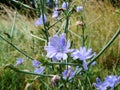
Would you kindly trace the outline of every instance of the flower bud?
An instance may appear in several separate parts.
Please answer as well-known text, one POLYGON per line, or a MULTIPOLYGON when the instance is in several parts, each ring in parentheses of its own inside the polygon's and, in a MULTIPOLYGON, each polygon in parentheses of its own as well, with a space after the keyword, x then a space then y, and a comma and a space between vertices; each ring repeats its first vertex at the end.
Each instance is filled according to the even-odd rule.
POLYGON ((82 21, 77 21, 76 24, 78 26, 83 26, 84 25, 82 21))

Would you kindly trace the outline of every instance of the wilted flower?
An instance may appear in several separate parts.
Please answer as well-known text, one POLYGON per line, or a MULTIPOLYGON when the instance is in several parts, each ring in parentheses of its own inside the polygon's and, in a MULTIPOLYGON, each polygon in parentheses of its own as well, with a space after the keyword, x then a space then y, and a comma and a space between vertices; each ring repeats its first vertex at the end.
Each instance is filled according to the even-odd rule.
POLYGON ((59 82, 60 78, 60 76, 56 75, 55 74, 51 80, 51 85, 54 86, 55 84, 59 82))
POLYGON ((62 7, 62 9, 66 10, 68 6, 68 2, 63 2, 62 7))
POLYGON ((56 10, 55 9, 52 15, 52 18, 57 18, 58 16, 58 11, 56 10))
POLYGON ((34 73, 39 74, 43 74, 45 67, 41 67, 39 68, 35 68, 35 69, 34 73))
POLYGON ((76 24, 78 26, 83 26, 85 24, 81 21, 77 21, 76 24))
POLYGON ((68 67, 68 69, 63 71, 62 74, 64 80, 68 79, 66 78, 71 79, 73 76, 74 78, 74 73, 71 67, 68 67))
POLYGON ((38 67, 41 63, 37 60, 33 60, 32 63, 33 67, 38 67))
POLYGON ((77 12, 81 12, 79 11, 83 10, 83 6, 77 6, 76 9, 77 12))
POLYGON ((100 82, 102 81, 98 78, 96 79, 96 83, 93 83, 93 84, 97 90, 107 90, 107 88, 110 88, 111 90, 114 89, 115 85, 118 84, 119 80, 120 82, 120 76, 109 75, 111 76, 107 76, 104 81, 105 82, 100 82))
POLYGON ((18 58, 16 62, 15 66, 18 65, 22 64, 24 61, 24 59, 20 58, 18 58))
POLYGON ((83 66, 86 71, 88 69, 86 60, 89 59, 95 55, 97 55, 91 51, 93 50, 91 49, 86 50, 86 47, 80 47, 80 50, 78 50, 74 51, 71 55, 72 56, 74 60, 79 59, 83 61, 83 66))
POLYGON ((45 14, 43 15, 41 15, 40 18, 39 17, 35 23, 35 26, 39 26, 45 24, 47 20, 47 18, 45 14), (43 18, 43 16, 44 16, 44 17, 43 18))
POLYGON ((67 57, 67 53, 72 51, 70 48, 69 50, 70 46, 70 41, 66 41, 66 36, 64 33, 60 35, 60 38, 58 35, 54 35, 54 36, 49 38, 48 46, 45 46, 45 50, 47 51, 47 56, 48 58, 52 58, 54 60, 59 60, 63 59, 63 60, 67 59, 68 55, 67 57))

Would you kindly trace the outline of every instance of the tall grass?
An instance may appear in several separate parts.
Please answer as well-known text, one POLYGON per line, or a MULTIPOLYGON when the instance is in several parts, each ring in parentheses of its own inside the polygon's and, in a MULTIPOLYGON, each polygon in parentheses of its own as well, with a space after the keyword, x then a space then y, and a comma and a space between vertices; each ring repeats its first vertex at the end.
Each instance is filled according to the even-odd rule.
MULTIPOLYGON (((0 6, 2 9, 0 12, 0 32, 7 40, 12 41, 13 44, 26 53, 32 57, 39 60, 42 58, 42 53, 45 53, 44 48, 45 42, 39 39, 32 36, 30 35, 32 34, 37 36, 43 38, 41 30, 41 27, 36 28, 34 25, 35 20, 19 14, 18 12, 9 8, 8 7, 1 4, 0 6), (10 34, 11 36, 11 31, 13 37, 9 37, 10 34), (12 27, 13 29, 14 27, 13 32, 12 31, 12 27)), ((88 47, 92 47, 95 52, 98 53, 105 44, 109 41, 116 31, 117 29, 120 25, 120 14, 115 11, 120 9, 118 9, 114 8, 110 3, 106 1, 105 3, 94 1, 96 0, 90 0, 86 2, 85 7, 85 18, 86 28, 85 32, 87 40, 88 41, 84 44, 88 45, 88 47)), ((38 80, 35 79, 35 82, 29 84, 31 77, 33 80, 33 77, 31 76, 21 74, 13 72, 14 71, 4 69, 4 66, 9 63, 15 64, 17 58, 19 57, 23 57, 26 61, 26 63, 22 66, 19 67, 22 68, 26 68, 26 70, 32 70, 29 60, 29 59, 22 54, 20 53, 10 45, 5 42, 0 38, 0 90, 21 90, 25 89, 27 90, 31 89, 35 90, 39 90, 39 88, 46 90, 46 88, 42 88, 43 82, 45 86, 46 85, 45 83, 46 79, 38 80)), ((120 75, 119 64, 120 66, 120 37, 118 37, 114 42, 105 52, 98 60, 99 66, 98 66, 94 69, 94 73, 98 75, 103 78, 109 74, 115 74, 120 75)), ((76 23, 76 21, 80 20, 79 15, 80 14, 73 14, 70 19, 70 30, 75 33, 81 35, 82 31, 81 27, 77 27, 75 23, 76 23)), ((77 36, 70 36, 72 41, 72 39, 76 41, 74 44, 75 47, 79 47, 81 45, 80 40, 77 36)), ((51 29, 49 31, 52 36, 56 30, 61 27, 61 22, 51 29)), ((48 14, 48 20, 52 23, 55 21, 50 17, 52 16, 48 14)), ((81 4, 79 1, 77 4, 81 4)), ((118 89, 119 90, 119 86, 118 89)))

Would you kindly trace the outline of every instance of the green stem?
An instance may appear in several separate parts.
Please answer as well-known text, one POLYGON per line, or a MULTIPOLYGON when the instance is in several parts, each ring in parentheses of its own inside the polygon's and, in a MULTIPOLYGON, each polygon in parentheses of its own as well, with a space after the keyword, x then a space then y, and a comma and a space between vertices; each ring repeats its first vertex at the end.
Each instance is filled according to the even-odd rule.
POLYGON ((11 42, 13 37, 13 32, 15 28, 15 24, 17 13, 15 10, 14 16, 13 25, 12 24, 11 35, 11 42))
POLYGON ((82 0, 82 4, 83 8, 81 19, 83 24, 82 27, 82 46, 85 46, 85 34, 84 36, 85 32, 84 34, 85 29, 84 16, 84 8, 85 2, 86 1, 82 0))
POLYGON ((44 28, 44 30, 47 41, 48 42, 49 35, 48 28, 47 30, 46 25, 44 20, 45 8, 45 0, 39 0, 41 5, 41 12, 43 19, 42 17, 44 28))
POLYGON ((2 36, 1 34, 0 37, 9 44, 18 51, 24 55, 32 60, 35 60, 33 58, 28 55, 24 52, 19 49, 9 41, 3 37, 2 36))
MULTIPOLYGON (((65 30, 64 32, 67 34, 68 30, 69 22, 69 16, 70 18, 68 7, 67 7, 64 14, 65 14, 66 19, 65 30)), ((67 0, 64 2, 68 2, 68 0, 67 0)))
POLYGON ((82 46, 85 46, 85 42, 84 31, 84 24, 82 27, 82 46))
POLYGON ((63 17, 61 18, 57 21, 47 28, 48 31, 51 27, 52 27, 56 25, 57 23, 63 19, 65 18, 63 17))
POLYGON ((32 10, 36 10, 35 9, 25 4, 21 3, 21 2, 16 0, 12 0, 12 1, 25 7, 32 10))
POLYGON ((5 69, 9 68, 16 72, 27 74, 31 75, 35 75, 47 77, 53 77, 55 75, 50 75, 38 74, 35 73, 22 70, 20 70, 12 65, 10 64, 7 65, 3 68, 5 69))
POLYGON ((78 64, 71 63, 61 62, 49 62, 45 64, 50 65, 69 65, 78 66, 78 64))
POLYGON ((71 30, 69 30, 69 32, 80 39, 82 38, 77 34, 75 33, 71 30))
MULTIPOLYGON (((62 72, 62 67, 60 63, 59 65, 59 69, 60 75, 62 72)), ((58 62, 61 63, 61 61, 58 62)))
MULTIPOLYGON (((54 71, 54 64, 52 64, 52 68, 54 71)), ((52 58, 51 61, 52 63, 52 58)))
POLYGON ((86 77, 88 81, 90 88, 90 90, 92 90, 92 85, 90 81, 90 77, 89 79, 88 74, 86 77))
POLYGON ((120 26, 117 31, 111 39, 102 49, 95 57, 91 59, 91 60, 88 64, 89 67, 98 57, 99 59, 99 55, 100 57, 104 52, 113 42, 118 36, 120 33, 120 26))
POLYGON ((66 16, 66 22, 65 29, 65 33, 69 32, 68 31, 69 20, 69 16, 66 16))

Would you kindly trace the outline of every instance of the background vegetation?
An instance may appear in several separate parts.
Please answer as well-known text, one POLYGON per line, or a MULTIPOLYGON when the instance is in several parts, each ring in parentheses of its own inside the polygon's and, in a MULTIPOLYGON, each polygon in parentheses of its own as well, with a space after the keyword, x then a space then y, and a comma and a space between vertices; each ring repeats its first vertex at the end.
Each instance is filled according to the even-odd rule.
MULTIPOLYGON (((36 58, 37 60, 41 60, 42 56, 42 53, 45 53, 44 48, 45 43, 42 41, 32 36, 31 34, 33 34, 38 37, 43 37, 42 35, 41 28, 43 27, 35 27, 34 22, 35 22, 37 18, 36 17, 32 18, 22 14, 15 9, 9 7, 3 4, 0 4, 0 34, 4 36, 7 40, 12 41, 13 44, 26 53, 32 57, 36 58), (10 38, 9 35, 13 35, 10 38)), ((99 1, 99 2, 95 0, 88 0, 85 5, 85 22, 87 27, 85 32, 88 39, 87 40, 86 44, 90 47, 92 47, 95 52, 98 53, 101 49, 111 38, 117 30, 120 25, 120 8, 116 7, 113 7, 110 2, 106 0, 105 2, 99 1)), ((0 37, 0 90, 30 90, 28 89, 36 90, 40 90, 38 89, 44 90, 46 90, 42 88, 43 83, 45 83, 38 79, 31 83, 31 79, 35 79, 34 78, 31 74, 31 76, 22 74, 21 73, 17 73, 9 69, 4 69, 5 65, 8 64, 14 64, 19 57, 24 58, 26 61, 24 65, 20 66, 19 67, 19 68, 23 68, 26 70, 33 70, 32 66, 31 68, 30 60, 22 54, 20 53, 10 45, 4 41, 0 37)), ((120 75, 120 35, 105 52, 101 57, 97 59, 98 66, 95 67, 94 72, 95 76, 92 76, 91 79, 98 76, 102 78, 102 79, 109 74, 113 74, 120 75)), ((80 27, 76 27, 76 23, 79 19, 79 14, 74 14, 72 15, 71 20, 70 30, 74 32, 74 33, 78 33, 81 34, 81 29, 80 27)), ((55 30, 56 29, 60 28, 62 24, 58 23, 57 25, 50 30, 49 31, 52 36, 55 30)), ((79 48, 80 44, 81 44, 79 39, 77 37, 73 36, 70 38, 76 41, 75 45, 79 45, 75 47, 79 48)), ((55 20, 51 18, 52 13, 47 13, 48 20, 52 23, 56 21, 55 20)), ((76 4, 81 5, 81 1, 76 4)), ((43 79, 43 81, 46 81, 46 79, 43 79)), ((120 86, 117 89, 119 90, 120 86)), ((36 13, 34 15, 38 16, 36 14, 36 13)), ((79 0, 74 0, 77 1, 79 0)), ((94 79, 93 82, 95 81, 94 79)))

